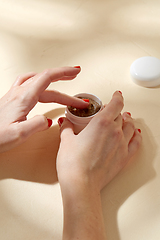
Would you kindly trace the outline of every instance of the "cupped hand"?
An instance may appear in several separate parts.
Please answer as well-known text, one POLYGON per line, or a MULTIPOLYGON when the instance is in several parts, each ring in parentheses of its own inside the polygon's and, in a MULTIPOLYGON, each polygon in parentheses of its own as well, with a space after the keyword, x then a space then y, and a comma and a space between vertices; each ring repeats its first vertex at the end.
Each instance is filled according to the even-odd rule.
POLYGON ((113 94, 111 101, 105 106, 103 110, 96 115, 85 128, 76 136, 73 131, 73 126, 71 122, 64 118, 59 123, 61 126, 60 130, 61 134, 61 140, 60 147, 57 158, 57 168, 59 180, 61 187, 65 186, 66 189, 68 186, 73 187, 74 185, 84 183, 92 185, 100 191, 102 189, 111 181, 136 153, 140 145, 142 138, 140 129, 136 129, 130 114, 126 112, 121 114, 124 105, 123 102, 123 95, 118 91, 113 94))
POLYGON ((28 73, 24 75, 19 76, 8 92, 0 100, 0 152, 3 152, 15 147, 23 142, 30 136, 38 131, 42 131, 48 129, 52 121, 43 116, 35 116, 34 118, 27 120, 27 116, 30 111, 38 102, 48 103, 49 102, 54 102, 66 105, 70 105, 81 108, 86 107, 88 103, 81 100, 53 90, 46 90, 50 83, 60 80, 71 80, 75 78, 80 71, 80 67, 64 67, 62 68, 48 69, 40 73, 28 73))

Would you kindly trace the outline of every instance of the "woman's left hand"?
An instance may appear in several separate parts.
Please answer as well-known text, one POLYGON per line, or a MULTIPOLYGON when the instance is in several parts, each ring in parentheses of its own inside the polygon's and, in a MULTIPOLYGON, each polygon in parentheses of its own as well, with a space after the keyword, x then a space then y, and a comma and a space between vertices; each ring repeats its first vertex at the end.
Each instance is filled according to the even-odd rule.
POLYGON ((43 115, 39 116, 35 116, 34 118, 27 120, 27 116, 28 114, 38 102, 48 103, 49 102, 54 102, 59 103, 65 105, 70 105, 82 108, 86 107, 88 103, 84 102, 84 101, 53 90, 46 90, 50 83, 60 80, 71 80, 75 78, 80 71, 80 67, 64 67, 62 68, 48 69, 40 73, 28 73, 24 75, 19 76, 8 92, 0 100, 0 152, 4 152, 13 148, 25 141, 28 137, 37 132, 45 130, 49 128, 52 123, 52 120, 48 119, 43 115))

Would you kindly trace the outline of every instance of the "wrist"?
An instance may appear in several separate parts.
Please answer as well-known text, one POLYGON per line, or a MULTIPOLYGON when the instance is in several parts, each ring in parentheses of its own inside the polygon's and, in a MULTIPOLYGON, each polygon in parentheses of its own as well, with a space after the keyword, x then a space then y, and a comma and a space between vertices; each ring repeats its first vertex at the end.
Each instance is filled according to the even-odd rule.
POLYGON ((90 239, 94 240, 95 239, 105 239, 105 230, 103 216, 102 212, 101 199, 100 191, 87 179, 83 179, 75 181, 69 184, 65 184, 61 185, 62 196, 63 200, 64 216, 64 228, 63 239, 75 239, 77 236, 80 239, 88 240, 90 239))
POLYGON ((59 178, 59 181, 61 189, 63 195, 66 194, 64 195, 72 194, 72 197, 76 196, 76 195, 81 193, 82 194, 86 193, 94 195, 100 195, 100 188, 99 188, 97 183, 95 179, 86 174, 77 174, 73 175, 72 173, 72 175, 64 177, 64 175, 63 174, 63 178, 59 178))

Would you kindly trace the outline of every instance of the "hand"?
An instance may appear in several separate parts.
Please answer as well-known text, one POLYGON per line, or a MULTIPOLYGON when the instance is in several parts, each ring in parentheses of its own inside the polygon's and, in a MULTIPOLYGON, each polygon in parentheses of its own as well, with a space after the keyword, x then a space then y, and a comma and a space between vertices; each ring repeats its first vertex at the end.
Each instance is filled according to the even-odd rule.
POLYGON ((106 234, 103 217, 101 202, 100 192, 118 173, 127 163, 130 159, 137 151, 141 142, 141 135, 140 130, 136 129, 132 117, 127 113, 121 114, 123 107, 123 98, 121 93, 117 91, 114 94, 109 104, 91 120, 89 124, 76 136, 73 131, 73 124, 63 117, 59 120, 61 135, 61 140, 60 147, 57 158, 57 166, 58 176, 61 188, 62 194, 64 213, 64 219, 63 240, 74 239, 95 240, 99 239, 106 240, 106 234))
POLYGON ((67 185, 67 183, 73 185, 79 181, 82 182, 83 179, 92 184, 100 191, 104 186, 108 184, 127 163, 137 151, 141 142, 141 135, 140 130, 136 129, 134 125, 134 122, 129 113, 120 114, 123 108, 123 98, 121 93, 117 91, 114 94, 112 99, 108 105, 106 105, 104 109, 94 117, 84 130, 77 135, 74 135, 72 123, 65 118, 61 126, 61 142, 57 160, 57 167, 60 184, 61 184, 63 188, 63 184, 67 185))
POLYGON ((50 83, 60 80, 71 80, 75 78, 80 71, 80 67, 62 67, 64 68, 50 69, 46 70, 41 73, 28 73, 22 76, 19 76, 15 82, 5 96, 0 99, 0 152, 3 152, 15 147, 23 142, 30 136, 38 131, 42 131, 48 129, 52 122, 52 121, 43 116, 35 116, 34 118, 27 120, 27 115, 35 105, 39 102, 47 103, 50 102, 54 102, 66 105, 71 105, 77 107, 85 107, 88 105, 84 101, 61 93, 56 91, 46 90, 50 83))

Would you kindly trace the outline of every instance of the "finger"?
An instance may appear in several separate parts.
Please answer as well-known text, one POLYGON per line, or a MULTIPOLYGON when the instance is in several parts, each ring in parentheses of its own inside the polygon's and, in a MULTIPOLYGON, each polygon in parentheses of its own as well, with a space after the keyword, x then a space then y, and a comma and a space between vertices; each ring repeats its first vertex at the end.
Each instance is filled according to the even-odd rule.
POLYGON ((24 74, 17 77, 16 81, 13 83, 12 87, 17 86, 19 86, 23 83, 30 78, 34 77, 37 73, 33 72, 29 72, 29 73, 24 74))
POLYGON ((122 110, 124 105, 123 101, 123 97, 121 93, 122 92, 116 91, 113 95, 111 101, 105 106, 104 110, 102 110, 100 114, 102 114, 107 115, 108 119, 113 120, 114 120, 118 117, 122 110))
POLYGON ((62 68, 48 69, 39 74, 38 74, 34 77, 34 81, 32 83, 32 87, 31 91, 34 96, 36 95, 40 95, 49 85, 52 81, 53 82, 57 81, 61 79, 61 80, 67 78, 65 77, 72 79, 72 78, 78 76, 76 75, 80 72, 80 68, 68 67, 64 67, 62 68))
POLYGON ((21 122, 17 124, 18 129, 17 130, 20 134, 20 139, 22 142, 24 141, 29 137, 37 132, 42 131, 48 129, 51 125, 51 120, 48 121, 46 117, 41 115, 37 116, 36 116, 28 120, 21 122))
POLYGON ((58 123, 60 127, 60 132, 61 140, 66 139, 68 139, 70 135, 71 136, 74 135, 74 129, 73 124, 66 118, 62 118, 62 117, 58 119, 58 123))
POLYGON ((123 121, 122 115, 120 113, 119 115, 115 120, 115 121, 118 125, 122 127, 123 121))
POLYGON ((140 146, 142 141, 142 137, 140 129, 135 129, 134 134, 129 144, 128 149, 128 155, 130 159, 135 153, 136 153, 140 146))
POLYGON ((63 93, 53 90, 51 91, 52 90, 47 90, 45 91, 41 94, 39 98, 39 102, 47 103, 52 102, 53 102, 65 105, 74 107, 79 108, 87 108, 89 104, 89 103, 86 102, 81 99, 77 98, 78 97, 73 97, 63 93))
POLYGON ((68 76, 60 78, 59 77, 58 81, 61 80, 67 80, 65 81, 70 80, 74 80, 72 79, 76 78, 77 75, 73 75, 75 76, 70 76, 66 77, 68 76))
POLYGON ((122 130, 123 128, 123 133, 125 138, 128 144, 133 136, 135 130, 134 121, 131 117, 132 116, 128 113, 126 112, 124 114, 123 112, 123 117, 124 121, 123 122, 123 126, 122 130))

